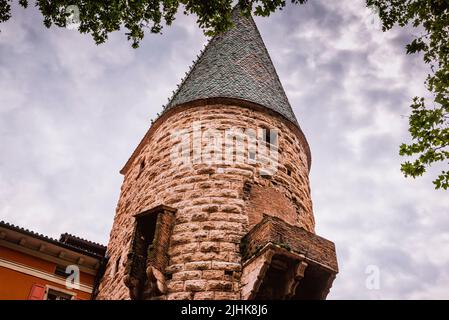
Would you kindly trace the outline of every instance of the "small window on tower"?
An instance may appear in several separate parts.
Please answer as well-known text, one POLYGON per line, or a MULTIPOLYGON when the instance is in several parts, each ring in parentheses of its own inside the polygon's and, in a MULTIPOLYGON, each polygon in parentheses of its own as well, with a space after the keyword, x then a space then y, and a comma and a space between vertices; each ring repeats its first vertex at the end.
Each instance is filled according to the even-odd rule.
POLYGON ((115 272, 113 273, 117 273, 119 271, 120 267, 120 263, 121 257, 119 257, 116 261, 115 268, 115 272))
POLYGON ((143 158, 140 163, 140 166, 139 171, 136 177, 136 181, 138 179, 144 170, 145 166, 145 158, 143 158))
POLYGON ((262 130, 262 140, 267 144, 273 145, 277 145, 278 135, 277 130, 271 129, 267 127, 263 127, 262 130))
POLYGON ((292 167, 288 166, 287 166, 286 167, 286 172, 288 176, 292 176, 292 170, 293 172, 292 167))
POLYGON ((226 276, 233 276, 234 272, 230 270, 225 270, 224 273, 226 276))

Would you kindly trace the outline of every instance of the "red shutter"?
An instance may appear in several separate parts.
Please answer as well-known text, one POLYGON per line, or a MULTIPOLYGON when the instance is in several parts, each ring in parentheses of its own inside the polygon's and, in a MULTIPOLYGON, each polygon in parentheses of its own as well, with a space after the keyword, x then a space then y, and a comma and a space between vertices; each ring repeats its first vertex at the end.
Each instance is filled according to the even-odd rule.
POLYGON ((43 300, 45 295, 45 286, 43 285, 38 284, 34 284, 31 289, 28 299, 29 300, 43 300))

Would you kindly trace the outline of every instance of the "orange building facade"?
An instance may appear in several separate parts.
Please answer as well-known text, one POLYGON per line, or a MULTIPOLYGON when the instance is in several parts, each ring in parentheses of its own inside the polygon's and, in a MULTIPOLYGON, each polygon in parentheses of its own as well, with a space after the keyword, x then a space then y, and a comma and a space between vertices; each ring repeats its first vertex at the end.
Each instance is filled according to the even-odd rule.
POLYGON ((67 234, 62 234, 59 241, 4 222, 0 222, 0 300, 89 300, 94 297, 96 284, 100 276, 104 261, 105 247, 101 245, 67 234))

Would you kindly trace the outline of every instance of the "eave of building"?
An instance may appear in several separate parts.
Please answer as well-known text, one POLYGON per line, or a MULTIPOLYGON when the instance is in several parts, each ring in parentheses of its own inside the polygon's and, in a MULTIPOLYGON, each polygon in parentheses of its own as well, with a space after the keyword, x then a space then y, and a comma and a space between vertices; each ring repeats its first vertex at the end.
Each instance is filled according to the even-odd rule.
POLYGON ((60 236, 59 242, 82 250, 103 257, 105 254, 106 250, 106 246, 79 237, 68 233, 65 233, 60 236))
POLYGON ((70 265, 77 265, 81 271, 95 276, 103 257, 62 243, 54 239, 2 222, 0 222, 0 245, 13 250, 20 252, 48 261, 65 266, 70 265))

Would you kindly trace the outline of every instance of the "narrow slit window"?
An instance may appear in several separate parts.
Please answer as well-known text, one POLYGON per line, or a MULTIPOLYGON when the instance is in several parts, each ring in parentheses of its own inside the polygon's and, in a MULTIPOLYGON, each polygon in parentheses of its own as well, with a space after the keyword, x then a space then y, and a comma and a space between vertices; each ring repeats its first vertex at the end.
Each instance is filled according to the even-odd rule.
POLYGON ((139 171, 136 177, 136 181, 138 179, 144 170, 145 166, 145 159, 143 158, 140 163, 139 171))
POLYGON ((119 271, 120 267, 120 263, 121 257, 120 257, 116 260, 115 269, 114 268, 115 272, 113 273, 117 273, 119 271))
POLYGON ((269 144, 271 143, 270 129, 266 128, 264 130, 264 141, 269 144))
POLYGON ((262 139, 266 144, 275 145, 277 146, 278 137, 278 133, 277 130, 268 128, 269 127, 265 127, 263 128, 262 129, 262 139))
POLYGON ((57 265, 55 269, 55 274, 61 277, 67 277, 68 275, 68 273, 66 273, 66 267, 62 265, 57 265))
POLYGON ((286 167, 286 173, 288 176, 292 176, 293 171, 292 166, 291 168, 288 164, 286 167))

